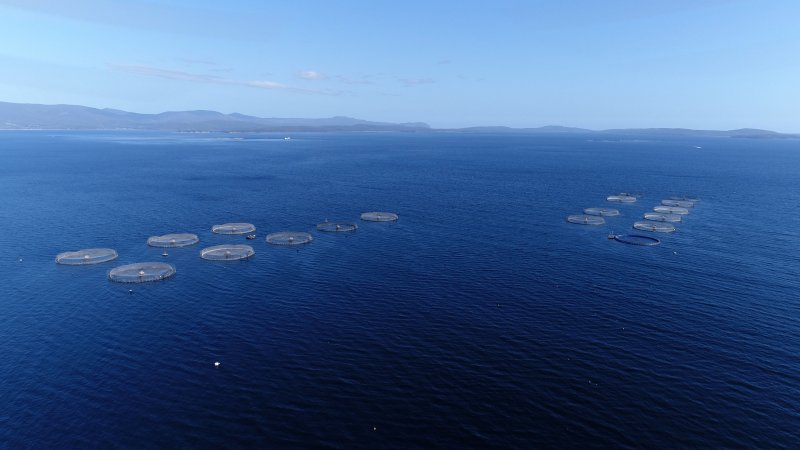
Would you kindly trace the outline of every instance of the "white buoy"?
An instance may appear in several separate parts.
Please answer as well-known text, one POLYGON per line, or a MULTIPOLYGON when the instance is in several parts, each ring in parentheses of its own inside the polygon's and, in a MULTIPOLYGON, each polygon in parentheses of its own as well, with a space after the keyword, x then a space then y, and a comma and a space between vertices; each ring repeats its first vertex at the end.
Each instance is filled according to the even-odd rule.
POLYGON ((221 366, 220 365, 220 362, 216 361, 218 362, 214 362, 214 366, 217 367, 221 366))

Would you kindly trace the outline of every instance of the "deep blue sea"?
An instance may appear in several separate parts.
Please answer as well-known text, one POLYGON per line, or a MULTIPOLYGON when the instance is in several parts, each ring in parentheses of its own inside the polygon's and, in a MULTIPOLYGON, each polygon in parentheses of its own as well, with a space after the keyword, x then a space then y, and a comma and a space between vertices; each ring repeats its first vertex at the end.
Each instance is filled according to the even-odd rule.
POLYGON ((283 135, 41 131, 0 133, 0 447, 5 448, 468 448, 799 448, 800 441, 800 141, 588 135, 500 135, 360 133, 283 135), (608 232, 630 232, 632 223, 669 195, 695 195, 703 199, 658 247, 631 246, 607 239, 608 232), (107 272, 117 265, 142 261, 165 261, 177 266, 175 278, 130 286, 107 281, 107 272), (71 267, 54 264, 56 253, 90 247, 115 247, 120 259, 95 266, 71 267), (322 234, 313 227, 324 219, 357 221, 361 211, 397 211, 397 223, 361 222, 353 234, 322 234), (244 262, 212 262, 199 259, 200 248, 221 243, 248 243, 257 254, 244 262), (168 258, 144 243, 149 236, 189 231, 201 236, 197 246, 171 250, 168 258), (592 206, 618 207, 623 214, 598 227, 569 224, 564 218, 592 206), (301 248, 269 246, 264 235, 283 230, 311 231, 315 241, 301 248), (252 221, 259 239, 211 234, 212 224, 252 221), (605 196, 623 191, 643 194, 631 205, 609 204, 605 196))

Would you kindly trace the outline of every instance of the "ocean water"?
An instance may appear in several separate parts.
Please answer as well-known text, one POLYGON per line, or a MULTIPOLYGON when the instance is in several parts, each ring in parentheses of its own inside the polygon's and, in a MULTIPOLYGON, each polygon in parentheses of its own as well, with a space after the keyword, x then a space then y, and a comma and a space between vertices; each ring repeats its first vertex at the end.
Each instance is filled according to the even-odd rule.
POLYGON ((798 448, 800 440, 800 141, 575 135, 353 134, 252 135, 109 132, 2 132, 0 140, 0 448, 449 448, 798 448), (658 247, 638 247, 607 240, 608 232, 632 232, 632 223, 669 195, 697 195, 703 199, 658 247), (150 260, 174 263, 178 275, 166 281, 131 286, 108 282, 106 272, 119 264, 150 260), (318 234, 313 226, 324 219, 357 221, 361 211, 390 210, 401 215, 398 223, 361 223, 353 234, 318 234), (56 266, 54 256, 61 251, 104 246, 118 250, 118 261, 87 267, 56 266), (250 260, 226 263, 200 260, 201 247, 227 242, 249 243, 257 253, 250 260), (201 244, 171 251, 167 258, 144 244, 148 236, 182 231, 198 233, 201 244), (623 213, 597 228, 565 223, 565 217, 592 206, 617 206, 623 213), (268 246, 265 233, 284 230, 310 231, 316 240, 300 249, 268 246), (213 223, 248 221, 258 226, 258 240, 211 234, 213 223), (643 193, 635 205, 611 205, 604 197, 622 191, 643 193))

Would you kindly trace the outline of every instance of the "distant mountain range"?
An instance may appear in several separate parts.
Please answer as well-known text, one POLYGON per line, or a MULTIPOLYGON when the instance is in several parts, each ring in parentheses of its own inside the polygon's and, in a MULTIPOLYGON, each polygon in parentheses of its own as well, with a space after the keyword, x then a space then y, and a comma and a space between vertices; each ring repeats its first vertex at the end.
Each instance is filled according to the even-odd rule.
POLYGON ((452 131, 479 133, 514 133, 521 134, 530 133, 573 134, 577 133, 637 136, 645 137, 650 136, 681 136, 714 137, 757 138, 800 138, 800 134, 790 134, 780 133, 768 130, 756 129, 718 130, 699 130, 680 128, 641 128, 594 130, 580 128, 557 126, 547 126, 535 128, 514 128, 499 126, 485 126, 483 127, 473 127, 457 129, 452 131))
POLYGON ((514 128, 499 126, 472 127, 453 129, 434 129, 422 122, 400 123, 377 122, 344 117, 336 117, 315 119, 297 118, 263 118, 236 113, 228 114, 207 110, 167 112, 155 114, 142 114, 113 109, 102 109, 73 105, 49 105, 0 102, 0 130, 31 130, 44 129, 75 130, 111 130, 115 129, 202 132, 271 132, 332 131, 402 131, 406 132, 441 131, 470 133, 563 134, 570 133, 615 134, 649 136, 666 135, 718 137, 759 138, 800 138, 799 134, 785 134, 767 130, 753 129, 742 129, 723 131, 667 128, 593 130, 559 126, 547 126, 535 128, 514 128))
POLYGON ((202 110, 190 111, 165 112, 157 114, 142 114, 113 109, 101 109, 72 105, 47 105, 0 102, 0 129, 43 129, 98 130, 123 129, 177 131, 263 132, 268 131, 407 131, 430 130, 429 124, 421 123, 393 123, 375 122, 344 117, 336 117, 316 119, 292 118, 263 118, 235 113, 231 114, 202 110))

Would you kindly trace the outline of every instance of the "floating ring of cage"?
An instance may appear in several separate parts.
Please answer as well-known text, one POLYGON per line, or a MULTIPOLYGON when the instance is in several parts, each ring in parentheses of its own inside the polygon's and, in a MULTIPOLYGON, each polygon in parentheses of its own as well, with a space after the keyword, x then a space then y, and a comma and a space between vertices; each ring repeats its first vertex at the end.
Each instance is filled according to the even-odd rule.
POLYGON ((694 203, 700 202, 699 201, 701 200, 697 197, 691 196, 671 196, 667 198, 670 200, 682 201, 686 201, 694 203))
POLYGON ((690 208, 694 206, 694 202, 678 200, 665 199, 667 200, 662 200, 661 205, 665 206, 676 207, 690 208))
POLYGON ((197 235, 189 233, 174 233, 160 236, 153 236, 147 239, 147 243, 149 246, 156 247, 164 247, 168 248, 189 246, 198 243, 199 239, 197 235))
POLYGON ((357 230, 358 226, 354 223, 344 222, 331 222, 327 221, 320 223, 316 225, 317 230, 325 232, 349 232, 357 230))
POLYGON ((143 263, 137 263, 120 266, 113 269, 108 273, 108 277, 111 281, 123 283, 136 283, 163 280, 172 276, 176 273, 175 267, 167 263, 155 262, 145 262, 143 263))
POLYGON ((662 213, 680 215, 685 215, 689 214, 689 209, 681 207, 663 206, 657 206, 653 208, 655 212, 662 213))
POLYGON ((232 235, 239 234, 245 234, 254 232, 256 228, 253 224, 247 223, 226 223, 212 226, 212 232, 219 234, 228 234, 232 235))
POLYGON ((397 214, 389 212, 365 212, 360 215, 361 220, 379 222, 385 222, 394 221, 398 220, 399 216, 397 214))
POLYGON ((279 232, 275 233, 272 233, 266 236, 266 242, 275 245, 297 245, 310 243, 313 239, 311 234, 303 232, 279 232))
POLYGON ((633 224, 633 228, 643 231, 658 232, 662 232, 666 233, 673 232, 676 230, 675 226, 669 223, 662 222, 638 221, 633 224))
POLYGON ((119 256, 115 250, 108 248, 91 248, 75 251, 71 251, 59 253, 54 260, 59 264, 70 265, 85 265, 96 264, 109 261, 116 259, 119 256))
POLYGON ((607 201, 613 202, 630 203, 636 202, 637 198, 633 196, 627 195, 612 195, 607 197, 607 201))
POLYGON ((601 225, 605 223, 605 219, 601 216, 589 215, 571 215, 567 217, 567 221, 571 223, 587 225, 601 225))
POLYGON ((583 210, 584 214, 598 216, 619 216, 619 210, 612 208, 607 208, 593 207, 591 208, 586 208, 583 210))
POLYGON ((228 261, 245 259, 255 255, 254 249, 250 246, 246 245, 227 244, 208 247, 201 250, 200 254, 201 258, 208 260, 224 260, 228 261))
POLYGON ((644 219, 653 221, 668 222, 682 222, 682 215, 664 213, 648 212, 643 215, 644 219))
POLYGON ((628 235, 625 234, 613 236, 616 241, 632 245, 651 246, 660 244, 660 240, 656 238, 648 236, 636 235, 628 235))

